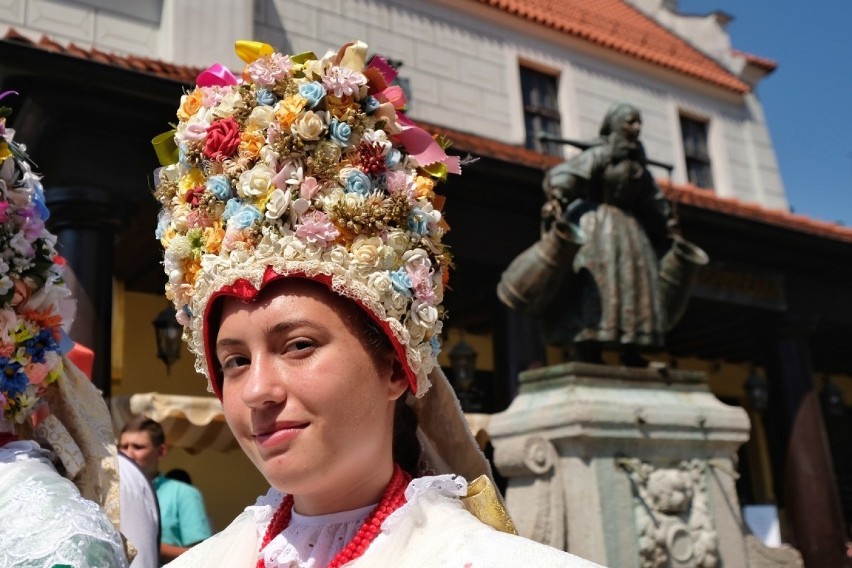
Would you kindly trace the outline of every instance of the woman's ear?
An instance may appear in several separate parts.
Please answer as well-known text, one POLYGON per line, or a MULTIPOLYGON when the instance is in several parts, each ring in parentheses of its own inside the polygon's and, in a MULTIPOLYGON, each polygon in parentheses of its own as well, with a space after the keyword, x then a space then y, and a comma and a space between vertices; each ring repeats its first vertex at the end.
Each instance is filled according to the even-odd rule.
POLYGON ((390 361, 391 367, 391 374, 388 386, 389 400, 397 400, 404 395, 408 387, 408 380, 404 369, 398 358, 394 355, 390 361))

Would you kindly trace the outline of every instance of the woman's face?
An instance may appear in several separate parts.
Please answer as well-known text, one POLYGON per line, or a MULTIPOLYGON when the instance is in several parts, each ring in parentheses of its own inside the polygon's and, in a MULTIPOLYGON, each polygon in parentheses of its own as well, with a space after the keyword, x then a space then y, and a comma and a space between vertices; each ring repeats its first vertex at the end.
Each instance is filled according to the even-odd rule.
POLYGON ((319 514, 365 506, 378 501, 392 470, 392 436, 394 403, 405 391, 407 382, 391 350, 376 354, 365 345, 359 308, 317 284, 301 279, 275 281, 262 291, 257 302, 246 304, 232 298, 225 299, 214 353, 223 369, 223 406, 226 419, 244 451, 273 487, 295 496, 297 510, 304 514, 319 514), (370 495, 366 503, 359 502, 370 489, 375 484, 379 495, 370 495))

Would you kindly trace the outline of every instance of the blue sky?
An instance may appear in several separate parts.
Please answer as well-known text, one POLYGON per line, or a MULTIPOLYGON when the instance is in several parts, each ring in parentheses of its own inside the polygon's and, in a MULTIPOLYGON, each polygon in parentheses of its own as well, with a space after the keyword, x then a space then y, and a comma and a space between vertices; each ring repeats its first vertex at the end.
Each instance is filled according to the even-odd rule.
POLYGON ((773 0, 680 0, 680 13, 703 14, 719 9, 735 17, 728 27, 734 48, 775 60, 779 67, 758 86, 757 93, 764 107, 790 205, 795 212, 826 221, 839 221, 852 228, 852 27, 852 0, 819 0, 812 2, 781 2, 773 0))

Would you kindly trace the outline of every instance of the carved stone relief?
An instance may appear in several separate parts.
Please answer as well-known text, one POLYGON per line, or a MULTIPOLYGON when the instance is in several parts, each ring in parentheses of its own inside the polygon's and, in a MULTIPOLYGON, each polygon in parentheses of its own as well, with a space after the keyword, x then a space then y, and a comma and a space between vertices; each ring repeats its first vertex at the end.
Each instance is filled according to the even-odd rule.
POLYGON ((618 463, 627 473, 633 487, 634 503, 634 516, 638 539, 641 568, 716 568, 720 566, 718 547, 718 536, 709 504, 710 500, 707 487, 707 462, 699 459, 684 461, 668 467, 658 467, 635 458, 622 458, 618 463))

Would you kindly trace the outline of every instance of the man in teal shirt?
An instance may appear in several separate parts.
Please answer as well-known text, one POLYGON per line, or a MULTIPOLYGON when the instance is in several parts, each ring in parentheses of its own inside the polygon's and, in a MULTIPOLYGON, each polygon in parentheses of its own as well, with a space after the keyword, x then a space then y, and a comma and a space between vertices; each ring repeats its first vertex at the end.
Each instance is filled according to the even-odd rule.
POLYGON ((155 421, 141 416, 128 422, 122 429, 119 442, 119 449, 134 461, 151 481, 156 491, 160 512, 161 539, 160 556, 164 562, 172 560, 196 544, 209 537, 212 533, 201 493, 192 485, 173 479, 168 478, 159 473, 160 462, 166 455, 165 437, 161 425, 155 421))

